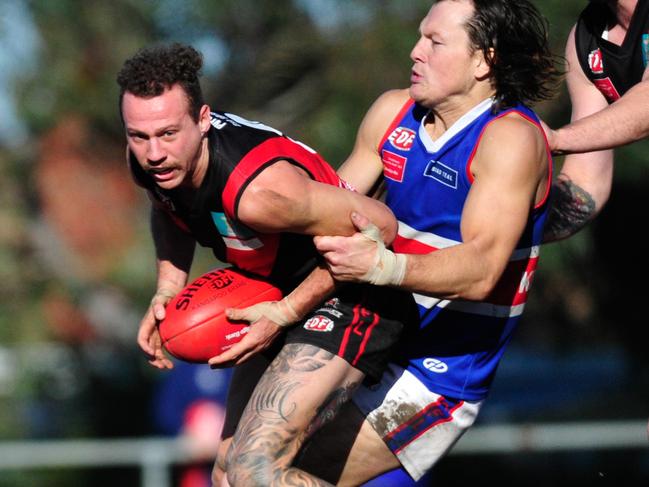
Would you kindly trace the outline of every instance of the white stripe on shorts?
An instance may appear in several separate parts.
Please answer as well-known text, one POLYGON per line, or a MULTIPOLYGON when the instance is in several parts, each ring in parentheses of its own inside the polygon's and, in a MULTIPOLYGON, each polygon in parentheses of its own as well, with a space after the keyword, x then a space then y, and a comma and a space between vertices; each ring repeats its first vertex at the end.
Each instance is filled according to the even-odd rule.
POLYGON ((410 372, 394 364, 390 364, 384 373, 380 383, 369 387, 363 385, 354 393, 353 400, 379 435, 398 459, 410 476, 417 480, 429 471, 450 449, 474 422, 482 405, 482 401, 475 402, 459 401, 448 399, 431 391, 410 372))

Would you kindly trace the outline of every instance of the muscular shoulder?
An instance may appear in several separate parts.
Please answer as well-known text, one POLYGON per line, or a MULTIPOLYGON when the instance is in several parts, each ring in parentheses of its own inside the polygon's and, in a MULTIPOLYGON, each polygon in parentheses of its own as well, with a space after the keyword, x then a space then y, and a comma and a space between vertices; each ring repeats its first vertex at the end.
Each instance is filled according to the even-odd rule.
POLYGON ((543 143, 543 134, 539 125, 520 114, 519 112, 514 111, 492 121, 485 129, 485 135, 492 137, 497 137, 501 140, 505 138, 510 139, 514 139, 522 137, 526 138, 525 142, 529 142, 533 139, 543 143))
POLYGON ((525 161, 534 166, 543 165, 547 162, 547 151, 545 139, 539 126, 517 113, 513 112, 495 120, 486 127, 478 149, 477 157, 485 163, 498 160, 500 165, 509 163, 519 166, 525 161))
POLYGON ((407 89, 401 89, 387 91, 377 98, 368 111, 361 125, 359 132, 360 139, 369 148, 375 148, 395 118, 403 107, 410 99, 407 89))
POLYGON ((391 90, 384 93, 375 101, 368 112, 368 118, 379 124, 383 124, 387 127, 402 108, 410 99, 409 94, 407 89, 400 89, 398 90, 391 90))

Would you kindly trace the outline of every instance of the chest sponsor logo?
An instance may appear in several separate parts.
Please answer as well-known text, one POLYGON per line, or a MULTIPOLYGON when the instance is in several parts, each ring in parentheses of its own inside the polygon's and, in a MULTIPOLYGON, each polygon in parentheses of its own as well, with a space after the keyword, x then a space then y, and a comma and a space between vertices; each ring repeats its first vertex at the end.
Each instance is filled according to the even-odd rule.
POLYGON ((407 158, 386 150, 382 150, 382 160, 384 168, 384 176, 392 180, 399 182, 403 182, 407 158))
POLYGON ((340 319, 343 315, 343 313, 336 309, 338 305, 338 298, 333 298, 325 302, 323 306, 316 310, 317 313, 326 313, 340 319))
POLYGON ((598 47, 598 49, 591 51, 588 56, 588 64, 590 69, 593 74, 603 74, 603 60, 601 51, 598 47))
POLYGON ((458 185, 458 172, 438 161, 433 160, 429 162, 424 171, 424 176, 429 177, 445 185, 454 189, 457 189, 458 185))
POLYGON ((593 81, 594 84, 605 97, 611 103, 619 99, 620 97, 619 93, 613 84, 609 77, 601 79, 597 79, 593 81))
POLYGON ((317 315, 310 318, 306 321, 304 325, 304 329, 311 331, 322 332, 331 332, 334 327, 334 322, 330 319, 321 315, 317 315))
POLYGON ((391 144, 398 149, 406 151, 410 150, 412 146, 416 135, 414 131, 410 129, 402 127, 398 127, 391 133, 388 139, 391 144))
POLYGON ((426 358, 423 362, 423 366, 428 370, 435 373, 444 373, 448 371, 448 365, 440 360, 432 358, 426 358))

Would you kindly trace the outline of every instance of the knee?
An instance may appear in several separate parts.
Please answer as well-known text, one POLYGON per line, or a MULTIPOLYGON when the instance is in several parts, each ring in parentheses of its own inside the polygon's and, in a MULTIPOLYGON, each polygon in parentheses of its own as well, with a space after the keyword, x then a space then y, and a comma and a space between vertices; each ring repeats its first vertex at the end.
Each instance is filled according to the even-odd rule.
POLYGON ((228 483, 230 487, 267 487, 273 485, 273 467, 271 459, 266 455, 238 451, 235 447, 228 451, 225 464, 225 471, 228 483))
POLYGON ((215 462, 212 470, 211 477, 212 487, 223 487, 227 486, 227 483, 224 483, 226 467, 226 457, 227 453, 230 443, 229 439, 227 440, 223 440, 219 445, 215 462))

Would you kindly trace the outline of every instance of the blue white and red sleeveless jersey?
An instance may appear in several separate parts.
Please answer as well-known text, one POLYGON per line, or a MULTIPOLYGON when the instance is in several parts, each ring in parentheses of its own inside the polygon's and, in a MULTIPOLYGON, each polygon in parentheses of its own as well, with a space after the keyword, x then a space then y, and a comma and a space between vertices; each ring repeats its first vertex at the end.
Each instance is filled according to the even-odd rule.
POLYGON ((238 207, 241 196, 248 185, 261 171, 280 160, 285 160, 304 170, 313 180, 347 189, 352 189, 340 179, 333 168, 311 148, 286 136, 272 127, 228 113, 212 112, 211 117, 211 126, 208 132, 209 154, 208 168, 201 186, 196 190, 192 201, 187 202, 178 189, 165 190, 156 185, 152 178, 144 172, 131 153, 129 159, 129 166, 136 182, 148 190, 152 199, 164 208, 177 225, 192 235, 201 246, 211 248, 217 259, 258 275, 268 278, 285 292, 292 290, 315 266, 318 256, 311 236, 291 233, 261 233, 247 227, 238 219, 238 207))
MULTIPOLYGON (((489 297, 481 302, 458 300, 442 300, 414 293, 421 319, 420 329, 405 337, 397 359, 432 390, 443 395, 466 400, 480 400, 486 396, 499 362, 525 306, 532 277, 537 266, 544 224, 548 210, 548 194, 530 214, 528 222, 502 277, 489 297)), ((476 106, 457 121, 436 142, 430 138, 423 124, 428 111, 411 100, 406 104, 391 125, 379 146, 379 152, 383 160, 387 203, 398 219, 399 231, 393 246, 398 253, 424 254, 462 243, 460 223, 463 208, 472 184, 471 164, 483 132, 488 124, 500 117, 514 112, 538 126, 538 118, 530 109, 521 105, 492 114, 492 100, 488 99, 476 106)), ((548 149, 549 178, 551 182, 551 157, 548 149)))

